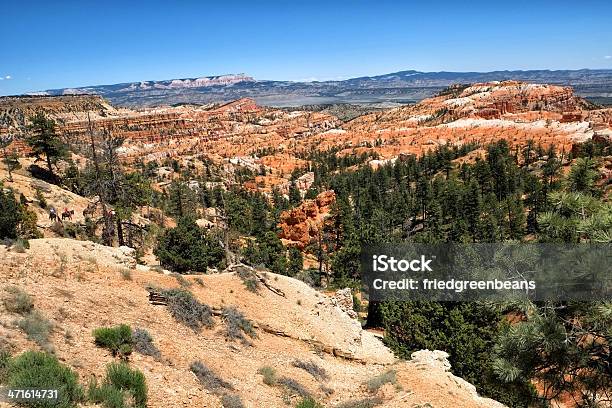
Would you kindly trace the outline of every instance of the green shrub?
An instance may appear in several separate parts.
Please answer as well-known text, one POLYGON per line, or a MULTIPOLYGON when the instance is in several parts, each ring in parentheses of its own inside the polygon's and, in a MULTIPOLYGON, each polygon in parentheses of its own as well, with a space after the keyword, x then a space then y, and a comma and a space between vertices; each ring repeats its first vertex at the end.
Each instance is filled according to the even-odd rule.
POLYGON ((389 370, 384 372, 379 375, 374 377, 367 381, 366 385, 369 392, 376 392, 379 388, 388 383, 395 384, 397 380, 396 377, 396 370, 389 370))
POLYGON ((363 306, 360 299, 355 292, 352 294, 353 302, 353 310, 357 313, 359 313, 363 311, 363 306))
POLYGON ((47 389, 58 389, 58 401, 39 401, 26 405, 44 408, 48 407, 61 408, 75 407, 83 398, 83 391, 78 382, 77 374, 67 367, 59 363, 56 357, 45 353, 28 351, 12 359, 9 364, 6 383, 9 388, 24 389, 30 388, 47 389))
POLYGON ((114 356, 118 356, 122 358, 127 358, 132 351, 132 329, 127 325, 123 324, 115 327, 104 327, 96 329, 92 332, 97 346, 110 350, 114 356))
POLYGON ((236 269, 238 277, 243 281, 245 286, 250 292, 257 293, 259 292, 260 282, 258 278, 253 270, 246 267, 240 266, 236 269))
POLYGON ((273 368, 269 366, 264 366, 259 369, 257 372, 263 376, 263 382, 267 385, 273 386, 276 385, 277 380, 276 375, 276 370, 273 368))
POLYGON ((310 397, 307 397, 303 399, 296 405, 296 408, 324 408, 322 404, 317 403, 314 399, 310 397))
MULTIPOLYGON (((37 224, 37 216, 35 212, 24 206, 20 208, 21 213, 20 216, 20 223, 18 227, 18 231, 19 239, 23 241, 28 239, 42 238, 42 234, 39 230, 37 224)), ((25 247, 29 247, 29 243, 25 242, 25 247)))
POLYGON ((225 307, 222 312, 223 319, 226 325, 226 329, 225 334, 227 338, 233 340, 238 339, 245 343, 249 343, 244 335, 245 334, 252 338, 257 338, 257 335, 254 329, 252 322, 246 318, 243 314, 234 307, 225 307))
POLYGON ((190 370, 194 373, 202 385, 208 390, 216 393, 221 391, 223 389, 227 389, 232 390, 234 389, 232 385, 219 377, 213 371, 200 361, 194 361, 190 366, 190 370))
POLYGON ((23 290, 19 288, 14 286, 10 286, 5 289, 8 294, 3 301, 5 308, 10 312, 14 313, 18 313, 24 315, 28 313, 33 309, 34 305, 31 297, 28 293, 23 290))
POLYGON ((33 310, 23 318, 17 321, 17 324, 20 329, 24 331, 29 339, 35 342, 41 347, 46 348, 49 343, 49 336, 53 328, 53 324, 47 319, 37 310, 33 310))
POLYGON ((125 393, 121 390, 109 385, 103 384, 98 386, 97 382, 94 377, 88 386, 87 397, 90 402, 97 404, 101 404, 106 408, 126 408, 125 397, 125 393))
POLYGON ((119 389, 127 391, 132 395, 134 402, 134 406, 139 407, 145 407, 147 400, 147 390, 146 381, 143 373, 135 369, 131 369, 127 364, 123 363, 118 364, 112 363, 107 367, 106 382, 109 384, 119 389))
POLYGON ((18 238, 12 246, 11 249, 16 252, 19 253, 25 253, 28 248, 29 250, 30 246, 30 245, 28 240, 23 238, 18 238))
POLYGON ((169 311, 175 320, 189 327, 195 331, 200 331, 203 327, 210 328, 214 327, 214 321, 212 317, 212 309, 207 305, 201 303, 195 298, 191 292, 181 289, 172 289, 164 291, 164 294, 167 298, 167 306, 169 311))
POLYGON ((18 232, 18 226, 21 221, 21 215, 20 204, 16 201, 12 192, 5 192, 2 184, 0 182, 0 239, 5 238, 17 238, 18 232))
POLYGON ((8 372, 9 365, 11 357, 11 355, 9 351, 5 350, 0 350, 0 384, 2 384, 6 381, 8 372))
POLYGON ((35 197, 39 204, 40 208, 45 209, 46 209, 48 204, 47 203, 46 199, 42 192, 39 188, 36 188, 35 193, 35 197))
POLYGON ((245 408, 245 407, 239 395, 235 394, 224 394, 221 399, 222 404, 224 408, 245 408))
POLYGON ((107 366, 106 376, 102 385, 98 386, 97 381, 94 379, 90 382, 88 390, 88 397, 91 402, 99 404, 99 403, 108 408, 122 408, 126 407, 145 408, 147 401, 147 389, 146 380, 142 372, 136 369, 131 369, 126 363, 112 363, 107 366), (127 403, 128 399, 132 404, 127 403))
POLYGON ((197 225, 193 219, 185 217, 179 219, 177 227, 166 230, 159 238, 154 253, 158 258, 162 266, 179 273, 183 273, 191 271, 198 271, 205 272, 208 267, 215 267, 219 265, 223 259, 224 255, 223 249, 217 240, 197 225))

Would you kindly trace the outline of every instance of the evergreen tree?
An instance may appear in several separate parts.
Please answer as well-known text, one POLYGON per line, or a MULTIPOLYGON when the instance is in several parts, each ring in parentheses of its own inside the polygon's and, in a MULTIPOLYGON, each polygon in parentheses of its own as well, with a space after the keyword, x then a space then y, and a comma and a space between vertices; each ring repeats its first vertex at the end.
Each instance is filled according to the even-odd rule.
POLYGON ((5 238, 16 238, 18 234, 18 227, 21 220, 21 216, 20 205, 15 198, 12 192, 4 190, 3 186, 0 183, 0 239, 5 238))
POLYGON ((537 381, 544 390, 541 394, 542 400, 551 400, 566 392, 572 395, 580 407, 597 407, 601 401, 609 399, 612 385, 612 370, 610 364, 610 353, 608 345, 612 343, 612 305, 608 302, 575 302, 556 307, 550 304, 539 307, 532 305, 528 306, 525 320, 511 326, 500 335, 494 349, 495 354, 494 371, 501 380, 508 383, 515 382, 537 381))
POLYGON ((244 234, 250 234, 252 230, 252 214, 250 205, 248 200, 237 194, 230 191, 225 194, 222 199, 225 203, 225 210, 229 228, 244 234))
POLYGON ((168 190, 169 208, 169 214, 176 218, 187 217, 196 217, 197 199, 195 192, 189 188, 187 184, 183 181, 173 181, 170 185, 168 190))
POLYGON ((21 168, 21 165, 19 161, 19 156, 15 153, 9 153, 4 156, 3 161, 3 162, 7 169, 9 176, 9 181, 13 183, 13 172, 21 168))
POLYGON ((331 268, 333 275, 333 281, 335 286, 338 287, 350 286, 353 284, 354 280, 359 278, 361 266, 360 264, 361 246, 358 238, 355 233, 349 233, 345 239, 342 246, 332 257, 331 264, 331 268))
POLYGON ((287 272, 288 276, 295 276, 302 271, 303 267, 303 256, 300 250, 294 247, 289 249, 287 272))
POLYGON ((571 191, 592 194, 597 191, 594 188, 595 182, 598 177, 598 174, 596 168, 596 164, 594 160, 587 158, 578 158, 573 166, 571 167, 568 179, 568 186, 571 191))
POLYGON ((477 181, 473 179, 468 184, 462 202, 462 210, 467 226, 469 232, 472 236, 476 236, 476 231, 478 227, 482 210, 482 199, 479 185, 477 181))
POLYGON ((158 258, 162 266, 166 267, 176 272, 183 273, 191 271, 205 272, 208 267, 215 267, 219 266, 224 256, 224 251, 220 244, 214 237, 198 226, 192 218, 184 217, 178 220, 177 227, 165 230, 159 238, 154 253, 158 258))
POLYGON ((13 140, 12 136, 2 136, 0 139, 0 146, 2 149, 3 156, 2 163, 6 166, 9 176, 9 181, 13 182, 12 172, 22 167, 19 162, 19 158, 15 152, 8 152, 7 148, 13 140))
POLYGON ((55 121, 46 117, 44 113, 38 112, 36 115, 30 118, 31 123, 28 128, 30 133, 25 140, 32 150, 32 154, 39 160, 44 155, 46 162, 48 171, 52 177, 54 174, 52 166, 59 160, 67 157, 68 151, 67 147, 57 134, 56 129, 55 121))
POLYGON ((524 208, 520 199, 520 197, 510 197, 505 200, 508 216, 508 227, 509 235, 510 239, 519 239, 524 236, 525 228, 525 222, 526 220, 524 208))
POLYGON ((271 269, 272 272, 279 274, 286 275, 287 273, 287 260, 285 255, 286 250, 276 233, 269 231, 257 238, 257 242, 259 257, 264 265, 271 269))
POLYGON ((295 181, 291 181, 289 188, 289 201, 292 207, 293 206, 297 206, 301 203, 302 199, 301 193, 300 192, 296 185, 295 181))
MULTIPOLYGON (((141 173, 130 173, 126 174, 121 174, 121 178, 118 181, 120 184, 116 195, 110 204, 114 205, 116 216, 118 242, 120 246, 125 244, 123 229, 123 223, 130 220, 134 211, 139 207, 146 205, 150 202, 151 192, 151 187, 148 180, 145 179, 141 173)), ((132 246, 132 242, 128 243, 132 246)))
POLYGON ((267 201, 265 197, 258 194, 253 197, 252 201, 252 234, 256 236, 260 236, 265 233, 268 229, 268 225, 267 214, 268 210, 267 205, 267 201))

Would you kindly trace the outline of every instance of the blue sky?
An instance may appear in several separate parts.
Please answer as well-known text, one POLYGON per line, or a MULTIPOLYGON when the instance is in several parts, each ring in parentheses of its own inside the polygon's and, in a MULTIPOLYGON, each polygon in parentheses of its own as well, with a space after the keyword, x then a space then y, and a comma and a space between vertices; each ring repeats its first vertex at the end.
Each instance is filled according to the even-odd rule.
POLYGON ((447 1, 442 0, 425 2, 372 0, 246 1, 112 1, 6 1, 0 7, 0 95, 56 88, 237 73, 246 73, 258 79, 321 80, 380 74, 411 69, 426 71, 482 71, 512 69, 555 69, 612 68, 612 1, 447 1))

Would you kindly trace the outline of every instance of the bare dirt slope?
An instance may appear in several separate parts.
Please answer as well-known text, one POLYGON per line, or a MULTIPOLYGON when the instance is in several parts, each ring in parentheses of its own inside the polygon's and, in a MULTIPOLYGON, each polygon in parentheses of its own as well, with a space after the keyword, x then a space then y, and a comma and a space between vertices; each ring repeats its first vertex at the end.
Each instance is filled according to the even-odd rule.
POLYGON ((74 211, 73 222, 84 222, 83 210, 89 206, 92 201, 79 195, 55 185, 33 177, 28 172, 25 168, 34 161, 31 159, 20 159, 23 168, 12 173, 12 177, 13 181, 10 181, 5 165, 0 166, 0 178, 5 188, 9 188, 15 191, 18 195, 22 194, 28 202, 28 208, 36 213, 38 220, 37 224, 45 234, 51 232, 47 230, 51 227, 52 223, 49 219, 49 208, 54 207, 59 215, 65 209, 74 211), (46 208, 42 208, 39 197, 43 197, 46 203, 46 208))
MULTIPOLYGON (((325 295, 292 278, 267 274, 266 283, 283 292, 284 297, 261 285, 256 293, 247 290, 243 280, 233 272, 211 275, 186 276, 183 285, 201 301, 218 310, 226 306, 234 306, 256 325, 257 338, 250 340, 250 345, 227 339, 224 333, 225 324, 219 315, 215 317, 215 327, 198 333, 175 321, 165 306, 149 304, 147 287, 176 288, 181 285, 177 277, 134 265, 129 249, 106 247, 88 242, 60 238, 32 240, 30 249, 22 252, 0 245, 1 297, 5 296, 4 286, 16 285, 33 296, 35 307, 54 323, 49 345, 64 363, 74 368, 84 384, 92 375, 102 377, 105 365, 115 360, 106 350, 96 347, 91 332, 98 327, 124 323, 149 330, 162 355, 160 360, 134 353, 129 362, 145 374, 149 388, 149 407, 197 406, 202 407, 221 407, 220 397, 203 387, 188 369, 193 361, 200 360, 232 385, 247 407, 284 407, 295 404, 297 397, 289 395, 283 387, 265 385, 257 371, 263 366, 273 366, 279 374, 296 380, 326 406, 333 407, 344 402, 373 396, 364 383, 389 369, 397 370, 397 385, 384 385, 376 392, 383 402, 382 407, 414 407, 418 406, 449 407, 487 407, 500 406, 495 401, 478 398, 472 386, 448 372, 448 365, 442 353, 421 352, 410 362, 396 361, 388 349, 370 333, 365 331, 325 295), (319 381, 305 371, 291 365, 295 360, 310 361, 325 369, 329 379, 319 381)), ((12 345, 15 353, 41 347, 28 339, 14 323, 19 317, 0 306, 0 336, 12 345)))

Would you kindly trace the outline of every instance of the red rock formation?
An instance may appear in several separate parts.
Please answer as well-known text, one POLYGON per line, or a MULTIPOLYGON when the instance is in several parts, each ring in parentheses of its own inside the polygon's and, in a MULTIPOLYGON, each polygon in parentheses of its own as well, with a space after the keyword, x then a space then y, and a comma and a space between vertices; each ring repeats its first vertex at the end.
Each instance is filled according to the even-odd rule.
POLYGON ((279 226, 281 229, 279 236, 283 242, 287 245, 296 247, 302 250, 314 240, 323 224, 324 220, 329 216, 331 206, 335 200, 335 193, 332 191, 326 191, 321 193, 313 200, 306 200, 299 206, 281 214, 279 226))
MULTIPOLYGON (((488 143, 504 139, 512 145, 522 145, 529 139, 544 146, 554 145, 558 150, 568 151, 576 144, 595 137, 604 137, 612 131, 612 109, 595 109, 566 87, 520 83, 515 81, 505 81, 453 88, 438 96, 424 100, 414 105, 381 111, 361 116, 344 124, 333 116, 320 112, 288 111, 258 106, 251 99, 242 99, 222 105, 164 107, 141 110, 114 108, 97 96, 0 98, 0 135, 9 132, 13 123, 26 120, 29 113, 42 109, 57 120, 59 131, 74 144, 86 144, 88 139, 88 112, 97 131, 107 128, 126 139, 119 153, 125 162, 157 160, 173 157, 205 156, 231 173, 238 166, 246 166, 258 173, 263 167, 266 171, 249 184, 250 188, 270 191, 274 188, 286 193, 290 175, 295 169, 308 166, 307 156, 314 150, 339 149, 339 155, 378 153, 380 160, 371 163, 377 165, 396 158, 404 159, 413 155, 420 155, 443 144, 488 143)), ((309 176, 298 180, 300 189, 306 190, 313 179, 309 176)), ((23 153, 27 152, 21 140, 15 140, 14 150, 23 153)))

